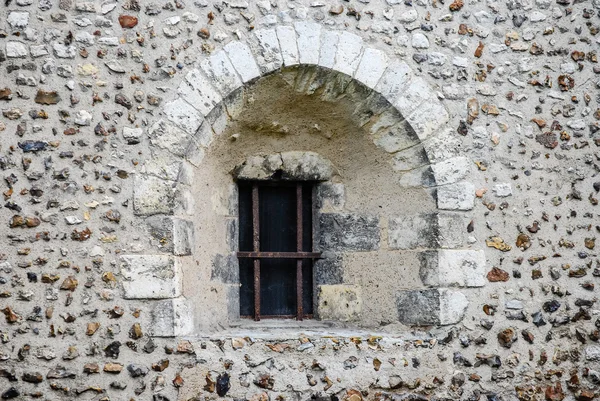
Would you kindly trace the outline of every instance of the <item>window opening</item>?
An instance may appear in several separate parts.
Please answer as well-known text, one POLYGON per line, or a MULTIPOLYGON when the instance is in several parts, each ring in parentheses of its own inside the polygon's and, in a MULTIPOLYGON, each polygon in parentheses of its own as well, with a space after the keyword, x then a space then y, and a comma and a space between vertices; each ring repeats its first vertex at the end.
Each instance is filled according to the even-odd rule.
POLYGON ((240 315, 258 320, 262 318, 295 318, 299 320, 313 316, 313 260, 320 257, 320 252, 313 252, 312 218, 313 212, 312 185, 305 182, 251 181, 239 181, 239 216, 240 228, 238 257, 240 262, 240 315))

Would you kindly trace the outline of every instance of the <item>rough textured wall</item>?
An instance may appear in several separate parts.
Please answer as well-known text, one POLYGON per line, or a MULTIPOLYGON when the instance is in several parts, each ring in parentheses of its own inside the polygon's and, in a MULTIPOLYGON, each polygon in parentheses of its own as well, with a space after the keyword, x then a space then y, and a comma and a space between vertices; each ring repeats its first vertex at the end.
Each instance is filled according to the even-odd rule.
MULTIPOLYGON (((3 398, 82 399, 167 399, 214 398, 228 390, 228 397, 262 399, 307 399, 312 394, 350 399, 395 397, 399 399, 594 399, 600 381, 594 286, 599 274, 595 251, 597 192, 596 178, 599 121, 597 56, 600 2, 559 1, 462 3, 380 1, 326 2, 293 1, 165 2, 78 2, 67 0, 7 0, 3 3, 0 53, 1 153, 4 205, 0 218, 4 223, 0 268, 0 305, 5 317, 0 326, 0 384, 3 398), (469 180, 476 185, 472 223, 463 227, 474 249, 485 248, 488 272, 485 287, 464 290, 470 304, 461 324, 394 332, 381 339, 356 331, 334 332, 332 339, 296 329, 271 337, 241 340, 249 332, 198 339, 152 338, 151 302, 127 299, 127 291, 154 291, 142 281, 128 281, 128 264, 156 269, 166 281, 177 276, 177 265, 169 259, 118 258, 120 254, 147 254, 162 246, 161 225, 150 231, 133 216, 134 178, 141 174, 168 177, 180 170, 170 165, 175 150, 151 135, 150 126, 199 56, 211 53, 233 40, 245 41, 255 29, 289 26, 300 20, 314 21, 332 31, 350 32, 363 38, 365 44, 406 61, 416 75, 427 81, 448 112, 449 138, 475 166, 469 180)), ((186 254, 185 244, 177 243, 175 253, 186 254)), ((160 310, 173 314, 175 302, 165 301, 172 307, 160 310)), ((155 291, 178 292, 177 285, 155 291)))

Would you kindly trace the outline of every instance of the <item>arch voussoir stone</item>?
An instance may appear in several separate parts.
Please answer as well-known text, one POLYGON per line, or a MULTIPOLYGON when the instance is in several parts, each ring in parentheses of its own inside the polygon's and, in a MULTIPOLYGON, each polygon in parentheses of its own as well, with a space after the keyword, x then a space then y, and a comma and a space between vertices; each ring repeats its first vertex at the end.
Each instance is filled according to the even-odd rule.
MULTIPOLYGON (((470 287, 484 285, 481 277, 486 264, 482 251, 467 249, 466 227, 468 218, 464 213, 474 207, 474 185, 468 181, 472 166, 470 160, 460 155, 459 142, 445 125, 451 117, 437 95, 424 79, 416 76, 406 62, 391 58, 383 51, 365 46, 361 37, 348 32, 330 31, 315 23, 300 20, 291 26, 254 30, 245 42, 235 41, 198 62, 198 66, 187 74, 177 90, 178 97, 163 106, 164 117, 151 127, 149 136, 152 143, 198 168, 215 137, 241 112, 243 103, 242 88, 262 77, 280 70, 299 92, 309 94, 318 93, 322 101, 334 101, 342 97, 358 100, 355 115, 361 126, 365 126, 375 144, 393 156, 395 170, 405 172, 399 185, 430 187, 437 198, 438 213, 396 218, 389 221, 390 246, 394 249, 423 249, 420 268, 423 285, 431 288, 397 292, 398 321, 408 324, 453 324, 460 321, 468 305, 467 297, 459 291, 442 287, 470 287), (432 235, 407 235, 411 230, 415 233, 432 233, 432 235), (376 110, 375 117, 363 111, 369 109, 376 110)), ((150 175, 137 177, 134 192, 134 211, 139 216, 173 215, 178 201, 191 203, 189 190, 184 188, 192 182, 184 164, 175 189, 172 183, 150 175)), ((192 315, 192 306, 179 297, 157 303, 152 314, 155 336, 176 336, 191 330, 186 316, 192 315)), ((303 170, 294 169, 283 153, 248 161, 236 169, 235 176, 240 179, 268 179, 277 171, 287 172, 289 177, 297 177, 303 170)), ((180 255, 192 254, 193 236, 187 223, 173 219, 172 233, 181 239, 178 246, 173 238, 173 254, 180 255)), ((335 171, 307 169, 312 180, 328 181, 335 171)), ((378 233, 379 221, 363 224, 378 233)), ((332 245, 343 248, 343 238, 332 245)), ((345 220, 355 225, 352 215, 345 220)), ((379 247, 378 243, 369 245, 368 249, 379 247)))

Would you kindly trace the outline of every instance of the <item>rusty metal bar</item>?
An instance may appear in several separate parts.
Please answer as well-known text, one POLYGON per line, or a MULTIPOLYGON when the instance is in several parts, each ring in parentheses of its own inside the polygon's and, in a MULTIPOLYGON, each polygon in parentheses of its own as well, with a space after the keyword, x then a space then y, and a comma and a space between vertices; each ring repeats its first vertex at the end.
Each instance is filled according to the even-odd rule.
MULTIPOLYGON (((261 318, 268 319, 295 319, 297 315, 293 314, 295 315, 261 315, 261 318)), ((244 319, 252 319, 255 317, 248 315, 241 315, 240 317, 244 319)), ((315 316, 312 314, 306 314, 305 313, 304 318, 311 319, 315 316)))
MULTIPOLYGON (((302 189, 302 184, 298 183, 296 187, 297 225, 297 252, 303 252, 303 215, 302 189)), ((303 320, 303 279, 302 275, 303 263, 303 259, 298 259, 296 263, 296 269, 297 303, 297 320, 303 320)))
POLYGON ((319 252, 259 252, 252 252, 241 251, 237 252, 237 258, 251 258, 264 259, 268 258, 273 259, 317 259, 321 257, 321 253, 319 252))
MULTIPOLYGON (((260 243, 259 208, 259 189, 256 183, 252 187, 252 208, 253 230, 253 248, 255 252, 260 252, 260 243)), ((254 320, 259 322, 260 318, 260 259, 256 258, 253 263, 254 265, 254 320)))

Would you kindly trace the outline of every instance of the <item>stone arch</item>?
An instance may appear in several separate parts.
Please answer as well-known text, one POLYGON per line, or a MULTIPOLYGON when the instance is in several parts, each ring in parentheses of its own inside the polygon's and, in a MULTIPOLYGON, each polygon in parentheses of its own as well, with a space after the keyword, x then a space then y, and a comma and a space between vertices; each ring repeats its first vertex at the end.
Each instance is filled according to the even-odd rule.
POLYGON ((426 81, 415 75, 408 65, 364 44, 360 37, 348 32, 329 31, 312 22, 298 22, 293 25, 254 31, 246 41, 234 41, 199 61, 197 66, 188 73, 177 89, 177 96, 162 107, 159 120, 152 124, 148 133, 151 143, 173 155, 168 163, 148 167, 145 173, 136 177, 133 200, 134 213, 151 224, 167 241, 164 250, 172 255, 146 255, 137 261, 125 255, 123 259, 124 271, 132 278, 150 274, 156 282, 151 293, 138 291, 137 286, 126 286, 126 298, 158 299, 153 314, 154 336, 176 336, 190 333, 195 328, 190 319, 193 306, 182 297, 180 279, 172 280, 182 272, 177 260, 192 254, 194 236, 193 223, 185 216, 193 213, 193 201, 189 188, 193 181, 194 169, 199 167, 215 136, 224 130, 230 118, 240 112, 240 91, 270 74, 287 69, 299 69, 296 85, 307 91, 314 91, 316 86, 328 84, 319 80, 320 73, 331 74, 366 90, 362 95, 367 108, 379 112, 379 125, 405 123, 415 136, 415 143, 398 146, 398 139, 393 137, 377 137, 379 147, 390 150, 402 165, 420 157, 425 161, 403 174, 401 185, 429 187, 437 202, 437 212, 389 220, 389 231, 399 233, 391 242, 400 249, 430 249, 420 254, 420 274, 423 289, 398 292, 397 299, 399 322, 412 325, 451 324, 460 321, 468 302, 466 296, 454 287, 482 287, 485 259, 481 250, 464 249, 466 242, 465 235, 468 213, 473 208, 475 188, 468 180, 472 162, 458 153, 455 141, 445 125, 449 118, 448 113, 426 81))

